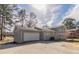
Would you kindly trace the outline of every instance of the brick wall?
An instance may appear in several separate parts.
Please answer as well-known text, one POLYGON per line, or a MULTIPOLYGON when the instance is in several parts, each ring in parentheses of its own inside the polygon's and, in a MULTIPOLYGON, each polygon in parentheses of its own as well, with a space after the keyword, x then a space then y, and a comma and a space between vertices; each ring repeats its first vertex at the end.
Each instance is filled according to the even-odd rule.
POLYGON ((74 29, 76 30, 70 30, 65 32, 65 36, 68 38, 79 38, 79 29, 74 29))

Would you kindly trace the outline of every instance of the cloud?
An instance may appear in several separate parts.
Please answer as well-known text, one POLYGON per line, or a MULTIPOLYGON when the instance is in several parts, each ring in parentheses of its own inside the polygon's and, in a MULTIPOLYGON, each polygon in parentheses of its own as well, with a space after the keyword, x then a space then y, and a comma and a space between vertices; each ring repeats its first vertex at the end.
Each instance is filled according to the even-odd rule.
POLYGON ((58 25, 62 25, 62 21, 63 22, 65 18, 73 18, 77 20, 75 21, 79 21, 79 5, 73 5, 73 7, 72 5, 70 9, 69 7, 69 9, 65 14, 62 19, 58 24, 58 25))
POLYGON ((56 20, 61 12, 60 11, 60 10, 62 6, 63 5, 55 4, 30 4, 32 5, 28 4, 30 5, 20 5, 20 6, 24 8, 29 12, 34 12, 37 16, 38 21, 39 20, 40 23, 41 21, 40 26, 42 26, 46 24, 49 26, 49 25, 52 26, 53 26, 53 22, 55 24, 54 22, 58 21, 56 20), (23 7, 23 6, 24 6, 25 7, 23 7))
POLYGON ((37 16, 38 22, 40 22, 36 25, 39 26, 39 25, 42 26, 46 24, 49 25, 50 23, 50 27, 52 24, 54 20, 55 22, 54 18, 55 20, 57 13, 56 12, 61 6, 60 5, 50 4, 30 4, 32 5, 28 4, 30 5, 27 4, 25 5, 19 5, 20 8, 21 6, 21 10, 23 8, 27 10, 27 13, 32 12, 34 12, 37 16), (47 23, 48 23, 48 24, 47 24, 47 23))
POLYGON ((37 12, 42 12, 40 13, 45 14, 47 9, 47 5, 45 4, 32 4, 33 5, 31 6, 37 10, 39 11, 37 12))
POLYGON ((78 22, 79 20, 79 5, 76 5, 68 11, 66 16, 64 17, 67 18, 68 17, 76 19, 78 22))
MULTIPOLYGON (((28 10, 28 12, 34 12, 37 15, 37 18, 39 21, 40 22, 40 26, 45 25, 47 24, 49 26, 53 27, 53 26, 57 26, 60 25, 65 17, 69 16, 72 13, 73 7, 70 7, 69 10, 66 13, 62 13, 64 9, 62 7, 66 7, 64 5, 61 5, 61 4, 31 4, 31 5, 27 5, 27 7, 26 10, 28 10), (65 15, 64 14, 65 14, 65 15), (64 16, 63 16, 64 15, 64 16)), ((23 5, 24 6, 24 5, 23 5)))
POLYGON ((49 5, 48 9, 48 13, 47 16, 48 14, 47 20, 48 18, 47 25, 51 27, 57 26, 57 23, 56 22, 60 20, 58 19, 60 14, 61 14, 61 11, 62 5, 49 5))
POLYGON ((76 8, 77 5, 73 5, 68 9, 68 11, 66 11, 66 13, 62 16, 62 20, 58 23, 58 25, 64 25, 62 23, 64 21, 65 18, 69 18, 70 17, 70 18, 76 18, 73 16, 77 14, 74 11, 76 11, 76 10, 74 10, 76 8), (73 12, 74 12, 74 13, 73 12), (75 13, 75 14, 74 14, 75 13))
POLYGON ((47 23, 48 26, 52 26, 52 22, 53 24, 56 20, 56 19, 58 16, 60 12, 59 11, 61 10, 59 10, 62 6, 63 5, 51 4, 43 4, 39 5, 41 4, 35 5, 33 3, 32 8, 33 6, 33 12, 35 12, 38 18, 41 23, 41 25, 46 25, 47 23))
POLYGON ((48 21, 47 24, 48 26, 52 27, 52 23, 54 22, 55 17, 52 17, 53 20, 48 21))

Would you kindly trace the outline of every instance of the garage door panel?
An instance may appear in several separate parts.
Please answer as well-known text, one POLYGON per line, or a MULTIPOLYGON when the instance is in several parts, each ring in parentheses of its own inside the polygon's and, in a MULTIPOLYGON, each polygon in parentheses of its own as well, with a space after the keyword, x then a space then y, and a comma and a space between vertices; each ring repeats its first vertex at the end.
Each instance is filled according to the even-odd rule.
POLYGON ((24 41, 28 41, 35 40, 39 40, 39 33, 24 33, 24 41))

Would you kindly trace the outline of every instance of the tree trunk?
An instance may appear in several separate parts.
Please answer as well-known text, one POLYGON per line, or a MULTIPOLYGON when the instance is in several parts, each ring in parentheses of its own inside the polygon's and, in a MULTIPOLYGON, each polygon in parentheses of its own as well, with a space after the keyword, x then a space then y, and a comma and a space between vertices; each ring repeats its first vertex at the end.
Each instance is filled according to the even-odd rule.
POLYGON ((4 21, 5 17, 2 13, 1 21, 2 19, 1 30, 1 39, 0 40, 3 40, 3 35, 4 37, 3 32, 4 21))
POLYGON ((0 40, 2 40, 2 27, 1 30, 1 36, 0 40))
POLYGON ((0 40, 4 39, 3 38, 3 17, 1 17, 1 39, 0 40))

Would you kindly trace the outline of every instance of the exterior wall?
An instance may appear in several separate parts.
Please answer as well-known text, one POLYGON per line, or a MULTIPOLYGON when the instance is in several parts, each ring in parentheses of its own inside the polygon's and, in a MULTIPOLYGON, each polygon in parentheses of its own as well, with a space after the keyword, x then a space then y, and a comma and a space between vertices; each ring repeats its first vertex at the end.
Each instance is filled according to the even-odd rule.
POLYGON ((55 32, 55 39, 57 40, 62 39, 60 40, 66 39, 65 34, 65 28, 63 27, 58 27, 55 32))
POLYGON ((19 30, 21 29, 16 29, 14 33, 14 42, 21 43, 23 42, 22 37, 22 31, 19 30))
POLYGON ((54 32, 50 31, 42 31, 41 34, 41 40, 50 40, 51 37, 54 37, 54 32))
POLYGON ((69 38, 79 38, 79 29, 70 29, 72 30, 68 30, 64 33, 66 33, 66 37, 69 38))
POLYGON ((56 31, 54 35, 56 36, 54 36, 56 41, 57 40, 60 38, 60 37, 58 33, 56 31))
POLYGON ((56 40, 60 40, 61 38, 61 40, 66 39, 65 34, 65 32, 59 32, 55 33, 55 38, 56 40))
POLYGON ((44 32, 43 35, 44 39, 43 37, 43 40, 49 40, 50 39, 49 35, 50 37, 50 33, 46 32, 44 32))

